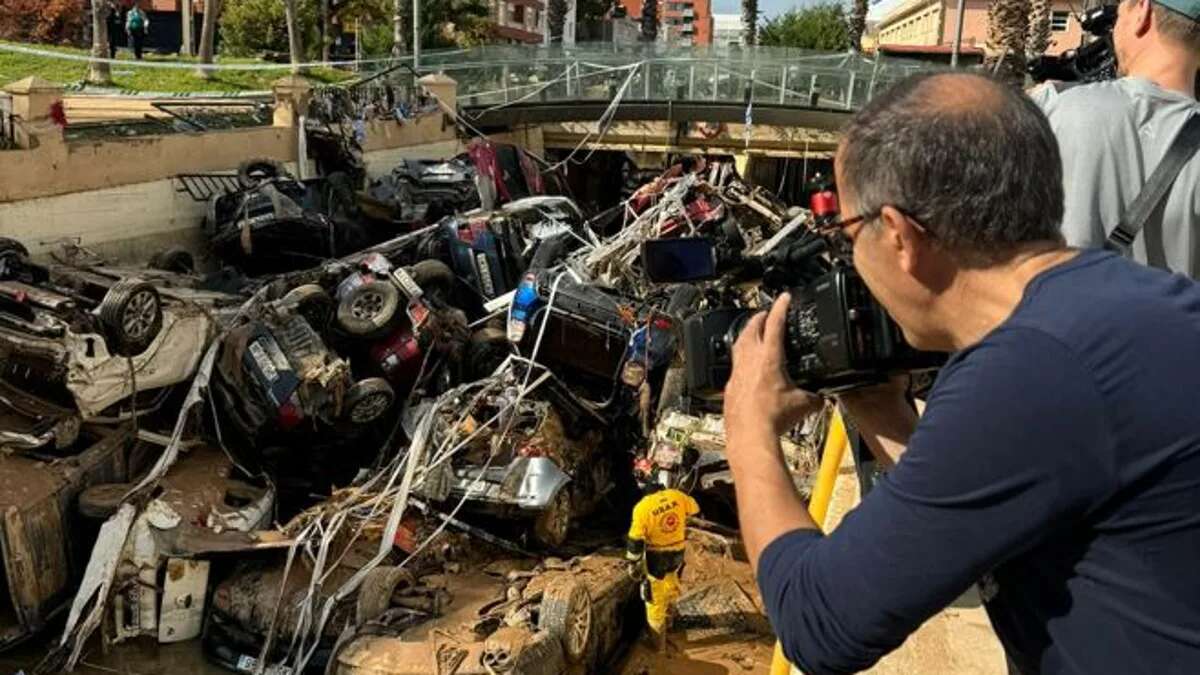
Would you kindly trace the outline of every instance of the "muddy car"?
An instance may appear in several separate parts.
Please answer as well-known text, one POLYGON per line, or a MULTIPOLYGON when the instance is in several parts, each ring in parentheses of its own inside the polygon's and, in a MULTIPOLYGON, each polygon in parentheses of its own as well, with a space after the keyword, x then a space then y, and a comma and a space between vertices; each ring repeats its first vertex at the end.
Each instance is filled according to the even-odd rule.
POLYGON ((427 497, 439 502, 464 500, 469 509, 508 519, 530 521, 533 537, 545 546, 558 547, 565 541, 573 520, 592 513, 610 485, 611 460, 603 450, 603 421, 577 401, 565 387, 552 380, 539 393, 537 398, 527 397, 520 402, 518 412, 509 414, 506 433, 491 427, 476 429, 478 423, 494 417, 514 399, 510 392, 486 397, 470 412, 466 426, 454 427, 454 419, 461 414, 462 407, 444 414, 434 440, 440 444, 465 439, 465 447, 446 462, 431 468, 419 490, 427 497))
MULTIPOLYGON (((0 532, 0 651, 10 648, 45 627, 70 601, 84 568, 94 535, 74 508, 80 493, 92 485, 127 480, 128 448, 133 438, 129 431, 89 426, 77 431, 72 443, 56 451, 54 456, 34 456, 24 453, 0 453, 0 512, 4 513, 4 525, 0 532)), ((31 424, 19 411, 0 405, 0 423, 7 430, 31 424)))
POLYGON ((244 164, 239 170, 240 190, 211 196, 204 222, 205 231, 214 255, 223 262, 253 276, 274 274, 311 267, 329 259, 360 250, 373 242, 370 234, 353 218, 357 211, 353 188, 345 177, 339 174, 300 181, 288 175, 277 162, 256 160, 244 164))
POLYGON ((433 160, 402 160, 387 174, 372 181, 367 190, 368 197, 373 201, 389 207, 399 219, 435 222, 445 216, 478 208, 480 203, 476 182, 475 168, 462 156, 445 161, 433 160))
MULTIPOLYGON (((193 373, 222 313, 242 301, 237 297, 197 289, 198 279, 150 269, 131 270, 97 266, 45 265, 31 262, 24 247, 14 240, 0 240, 0 378, 40 404, 36 406, 46 413, 56 410, 84 421, 123 416, 110 409, 132 397, 138 410, 152 408, 170 386, 185 382, 193 373)), ((59 445, 71 445, 71 437, 56 440, 59 445)))
POLYGON ((639 629, 637 584, 627 573, 621 557, 601 554, 561 563, 547 562, 532 572, 512 571, 490 582, 481 575, 466 575, 458 582, 473 585, 471 594, 459 590, 461 596, 491 598, 481 603, 450 605, 444 618, 401 631, 389 631, 385 626, 363 630, 338 651, 329 671, 338 675, 485 675, 500 673, 519 675, 555 675, 571 672, 608 672, 623 645, 639 629))

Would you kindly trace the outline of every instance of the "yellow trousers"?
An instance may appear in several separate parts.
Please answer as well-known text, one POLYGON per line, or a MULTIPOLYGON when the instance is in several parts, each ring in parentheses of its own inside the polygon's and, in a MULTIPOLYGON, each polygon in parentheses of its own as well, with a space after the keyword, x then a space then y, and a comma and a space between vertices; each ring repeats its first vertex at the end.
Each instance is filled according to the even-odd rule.
POLYGON ((667 573, 663 578, 657 578, 647 574, 646 578, 650 587, 650 597, 645 604, 647 620, 650 629, 656 632, 660 632, 666 629, 670 610, 680 594, 680 587, 678 570, 667 573))

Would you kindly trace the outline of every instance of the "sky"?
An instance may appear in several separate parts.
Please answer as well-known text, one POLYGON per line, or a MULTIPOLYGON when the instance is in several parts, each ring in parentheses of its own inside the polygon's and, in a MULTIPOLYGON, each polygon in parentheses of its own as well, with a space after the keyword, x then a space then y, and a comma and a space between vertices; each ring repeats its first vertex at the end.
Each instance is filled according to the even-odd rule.
MULTIPOLYGON (((795 7, 814 4, 822 0, 758 0, 760 14, 764 19, 773 17, 795 7)), ((741 0, 713 0, 712 7, 713 13, 724 14, 736 14, 741 12, 741 0)), ((872 0, 869 16, 874 19, 904 0, 872 0)))

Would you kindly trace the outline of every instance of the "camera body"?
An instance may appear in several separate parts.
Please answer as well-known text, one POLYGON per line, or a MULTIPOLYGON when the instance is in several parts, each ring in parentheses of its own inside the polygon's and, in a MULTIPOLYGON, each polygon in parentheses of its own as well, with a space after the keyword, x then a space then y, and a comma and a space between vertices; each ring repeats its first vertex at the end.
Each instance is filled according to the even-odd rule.
POLYGON ((1095 40, 1057 56, 1042 55, 1031 61, 1027 69, 1034 81, 1039 83, 1049 80, 1069 82, 1094 82, 1116 78, 1117 70, 1116 58, 1112 40, 1112 33, 1117 17, 1117 5, 1103 5, 1085 11, 1080 20, 1083 31, 1094 36, 1095 40))
MULTIPOLYGON (((805 286, 791 289, 792 300, 788 310, 784 345, 788 375, 797 386, 809 391, 832 393, 882 381, 890 374, 938 367, 944 360, 944 355, 916 350, 906 343, 899 328, 875 299, 852 266, 839 266, 805 286)), ((720 308, 693 316, 684 323, 684 343, 689 391, 700 394, 722 390, 732 370, 732 346, 754 311, 744 308, 720 308)))

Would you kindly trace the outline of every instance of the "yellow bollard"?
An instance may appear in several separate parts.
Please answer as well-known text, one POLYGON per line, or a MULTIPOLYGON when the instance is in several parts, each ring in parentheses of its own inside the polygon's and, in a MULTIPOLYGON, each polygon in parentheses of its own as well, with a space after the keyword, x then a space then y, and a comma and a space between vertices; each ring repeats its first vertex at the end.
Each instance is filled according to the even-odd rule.
MULTIPOLYGON (((839 411, 834 408, 822 453, 821 461, 809 505, 809 513, 816 524, 823 529, 824 523, 832 497, 833 490, 836 483, 839 468, 848 445, 848 441, 844 423, 839 411)), ((776 641, 769 675, 790 675, 791 665, 786 659, 782 651, 781 643, 776 641)))

